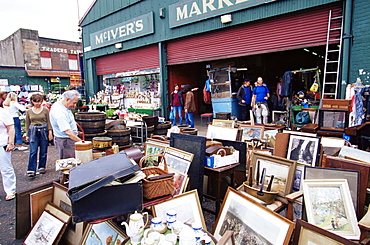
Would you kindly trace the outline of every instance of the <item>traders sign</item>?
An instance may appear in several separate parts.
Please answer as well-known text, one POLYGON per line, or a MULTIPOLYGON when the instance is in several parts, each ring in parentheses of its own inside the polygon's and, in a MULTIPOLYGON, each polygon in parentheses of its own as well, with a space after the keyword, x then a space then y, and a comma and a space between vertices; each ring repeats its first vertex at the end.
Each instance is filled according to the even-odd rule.
POLYGON ((112 26, 100 31, 90 34, 91 49, 94 49, 116 43, 120 41, 125 41, 149 34, 154 33, 153 16, 153 12, 151 12, 146 14, 126 21, 116 25, 112 26))
POLYGON ((252 7, 269 2, 272 2, 276 0, 189 0, 179 3, 173 4, 169 6, 170 29, 179 26, 184 25, 204 19, 210 18, 232 12, 252 7))

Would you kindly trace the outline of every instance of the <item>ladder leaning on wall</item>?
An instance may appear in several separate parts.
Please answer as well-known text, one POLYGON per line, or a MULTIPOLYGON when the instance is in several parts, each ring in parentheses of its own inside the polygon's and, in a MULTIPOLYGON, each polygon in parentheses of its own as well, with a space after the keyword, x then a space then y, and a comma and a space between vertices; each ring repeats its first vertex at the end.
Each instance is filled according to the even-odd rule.
POLYGON ((322 98, 336 99, 337 98, 339 79, 341 55, 342 40, 343 30, 343 16, 339 13, 335 13, 330 9, 329 15, 327 37, 326 44, 325 61, 323 79, 322 98))

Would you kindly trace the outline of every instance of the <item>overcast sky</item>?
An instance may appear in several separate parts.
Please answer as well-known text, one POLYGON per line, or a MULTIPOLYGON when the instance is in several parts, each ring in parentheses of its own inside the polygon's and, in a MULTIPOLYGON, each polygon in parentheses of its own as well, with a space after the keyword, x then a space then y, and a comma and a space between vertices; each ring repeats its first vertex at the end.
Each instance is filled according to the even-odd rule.
POLYGON ((39 36, 42 37, 57 39, 72 41, 80 41, 78 30, 78 26, 79 18, 82 18, 85 13, 94 0, 0 0, 0 40, 3 40, 12 34, 20 28, 36 30, 39 32, 39 36))

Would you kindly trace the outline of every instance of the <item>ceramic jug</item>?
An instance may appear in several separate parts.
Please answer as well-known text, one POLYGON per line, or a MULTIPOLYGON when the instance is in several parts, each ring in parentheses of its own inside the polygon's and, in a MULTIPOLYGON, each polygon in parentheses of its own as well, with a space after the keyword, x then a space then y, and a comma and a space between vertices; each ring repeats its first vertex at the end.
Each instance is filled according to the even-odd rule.
POLYGON ((125 222, 122 222, 121 225, 125 225, 127 234, 130 238, 131 239, 131 243, 135 244, 139 244, 141 241, 142 236, 143 238, 144 229, 147 224, 148 220, 148 214, 147 212, 140 214, 142 213, 135 212, 135 213, 130 215, 129 225, 125 222), (144 223, 144 218, 146 215, 146 220, 144 223))

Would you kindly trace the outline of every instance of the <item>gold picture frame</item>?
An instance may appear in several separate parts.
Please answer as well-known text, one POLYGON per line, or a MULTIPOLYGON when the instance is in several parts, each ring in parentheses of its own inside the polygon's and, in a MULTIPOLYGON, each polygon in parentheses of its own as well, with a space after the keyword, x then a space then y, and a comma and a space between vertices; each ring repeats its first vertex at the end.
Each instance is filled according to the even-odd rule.
POLYGON ((240 141, 245 142, 245 141, 249 141, 253 139, 257 139, 262 140, 264 137, 264 126, 246 125, 240 125, 241 133, 241 137, 240 141))
POLYGON ((360 230, 357 223, 357 219, 354 207, 351 198, 349 187, 346 179, 305 179, 303 181, 304 203, 308 222, 312 224, 330 231, 347 239, 356 240, 360 239, 360 230), (322 210, 326 210, 323 214, 322 210))
POLYGON ((294 223, 291 221, 262 205, 247 196, 242 194, 230 187, 228 187, 222 206, 221 210, 217 217, 216 224, 213 234, 217 240, 221 239, 228 230, 232 230, 234 226, 239 228, 245 232, 234 233, 235 244, 239 245, 248 244, 249 239, 255 239, 259 241, 259 244, 266 244, 285 245, 289 244, 294 227, 294 223))
POLYGON ((79 245, 91 245, 96 244, 97 241, 101 241, 107 244, 121 244, 127 237, 127 236, 123 231, 123 230, 116 225, 113 221, 109 220, 107 221, 99 223, 89 224, 88 224, 84 233, 83 237, 80 242, 79 245), (94 240, 97 239, 99 240, 94 240))
POLYGON ((250 165, 252 168, 252 172, 250 176, 247 177, 253 177, 253 181, 262 177, 262 172, 263 168, 266 168, 266 176, 264 184, 269 183, 272 175, 275 175, 272 183, 271 190, 275 190, 279 192, 278 195, 284 197, 291 193, 293 181, 295 176, 296 166, 296 161, 288 159, 256 152, 253 152, 252 155, 250 165))
POLYGON ((234 128, 235 125, 235 121, 231 120, 225 120, 217 119, 213 119, 212 124, 214 126, 229 128, 234 128))

